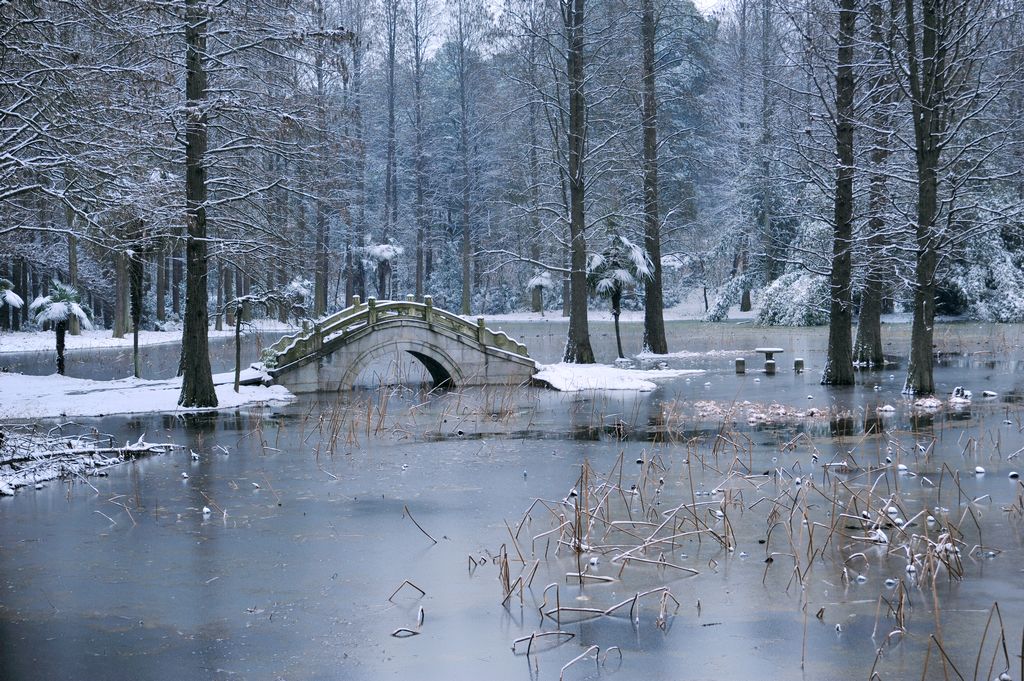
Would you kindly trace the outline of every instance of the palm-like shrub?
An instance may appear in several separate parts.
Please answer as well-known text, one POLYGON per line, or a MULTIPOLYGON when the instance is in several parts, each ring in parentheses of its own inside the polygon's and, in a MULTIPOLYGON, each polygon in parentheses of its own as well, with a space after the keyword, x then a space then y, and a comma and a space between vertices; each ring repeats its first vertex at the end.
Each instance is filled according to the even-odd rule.
POLYGON ((619 327, 619 317, 621 310, 621 300, 623 292, 634 287, 652 276, 653 267, 649 257, 644 248, 617 234, 613 234, 608 245, 601 253, 590 256, 588 263, 588 280, 591 287, 597 294, 610 299, 615 328, 618 356, 623 357, 619 327))
POLYGON ((57 366, 58 374, 64 375, 65 371, 65 337, 71 318, 77 318, 83 327, 87 329, 91 328, 90 319, 91 313, 88 307, 81 304, 80 295, 74 287, 53 280, 50 295, 37 297, 31 304, 29 309, 38 325, 52 324, 56 334, 57 366))
POLYGON ((19 295, 13 291, 13 283, 9 280, 4 278, 0 278, 0 307, 6 304, 11 308, 18 309, 22 307, 24 303, 23 299, 19 295))

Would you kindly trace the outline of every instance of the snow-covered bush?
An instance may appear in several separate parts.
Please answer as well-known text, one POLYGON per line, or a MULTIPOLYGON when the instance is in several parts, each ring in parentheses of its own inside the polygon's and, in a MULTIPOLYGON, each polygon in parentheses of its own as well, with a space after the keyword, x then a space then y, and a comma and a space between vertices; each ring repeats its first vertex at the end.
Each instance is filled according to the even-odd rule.
POLYGON ((723 321, 727 318, 729 310, 732 306, 739 303, 744 289, 747 285, 747 279, 741 275, 728 280, 718 291, 717 298, 708 311, 705 316, 705 321, 716 322, 723 321))
POLYGON ((963 257, 957 259, 950 266, 944 278, 946 286, 962 301, 969 316, 986 321, 1009 323, 1024 321, 1024 272, 1019 264, 1014 262, 1015 256, 1021 256, 1008 250, 998 232, 989 232, 969 241, 966 245, 963 257))
POLYGON ((828 279, 823 276, 801 272, 790 272, 773 281, 763 292, 761 306, 757 318, 757 324, 772 326, 807 326, 827 324, 829 319, 830 288, 828 279))

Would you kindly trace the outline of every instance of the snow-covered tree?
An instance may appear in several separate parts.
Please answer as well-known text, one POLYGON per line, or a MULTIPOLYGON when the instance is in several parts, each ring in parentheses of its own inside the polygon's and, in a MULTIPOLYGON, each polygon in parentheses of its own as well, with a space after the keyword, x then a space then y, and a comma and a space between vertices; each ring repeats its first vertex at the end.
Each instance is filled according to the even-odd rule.
POLYGON ((52 324, 56 335, 57 371, 62 376, 65 372, 65 337, 71 318, 77 319, 82 327, 91 329, 91 313, 88 307, 83 305, 78 291, 73 287, 54 280, 51 285, 51 293, 46 296, 39 296, 31 304, 29 309, 38 325, 52 324))
POLYGON ((398 257, 404 253, 404 249, 391 243, 365 245, 363 252, 365 268, 377 271, 377 295, 382 300, 390 299, 393 295, 393 282, 394 264, 398 257))
POLYGON ((653 266, 646 250, 620 234, 614 232, 607 247, 599 254, 590 255, 587 267, 589 284, 596 293, 610 300, 615 329, 618 357, 624 357, 621 341, 619 322, 623 292, 643 284, 653 273, 653 266))
POLYGON ((527 289, 539 302, 537 306, 543 317, 544 311, 544 289, 553 289, 555 285, 550 271, 544 270, 535 270, 534 275, 527 281, 527 289))
POLYGON ((757 324, 780 326, 807 326, 828 324, 829 320, 830 285, 828 278, 819 274, 797 271, 793 271, 783 275, 771 283, 763 292, 757 318, 757 324))
POLYGON ((284 308, 294 315, 296 323, 311 310, 313 301, 314 291, 314 284, 310 279, 294 278, 283 288, 282 293, 286 302, 284 308))

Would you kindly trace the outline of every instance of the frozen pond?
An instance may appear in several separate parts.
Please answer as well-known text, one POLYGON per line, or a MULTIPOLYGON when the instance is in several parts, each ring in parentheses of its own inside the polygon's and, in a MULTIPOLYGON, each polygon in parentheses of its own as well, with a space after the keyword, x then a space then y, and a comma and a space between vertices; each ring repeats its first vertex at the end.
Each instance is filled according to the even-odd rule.
MULTIPOLYGON (((652 393, 561 394, 540 390, 470 390, 433 397, 408 389, 306 397, 283 409, 185 417, 112 417, 81 422, 122 439, 164 440, 186 449, 110 469, 109 476, 46 486, 0 500, 0 679, 558 679, 563 666, 596 644, 601 656, 571 665, 564 678, 741 679, 868 678, 873 666, 882 679, 958 677, 992 679, 1007 667, 994 621, 974 671, 991 606, 999 602, 1012 678, 1020 679, 1024 596, 1021 485, 1008 474, 1024 467, 1024 353, 1019 326, 949 325, 937 331, 939 392, 964 384, 976 393, 970 406, 920 413, 901 394, 903 367, 862 373, 855 388, 827 389, 818 386, 826 329, 797 330, 680 323, 670 325, 670 346, 698 353, 668 360, 672 366, 707 369, 706 375, 671 380, 652 393), (766 343, 784 348, 778 376, 764 376, 751 349, 766 343), (617 561, 668 517, 679 536, 617 561), (585 551, 576 557, 568 531, 582 499, 585 551), (930 579, 929 568, 943 530, 956 548, 930 579), (530 656, 515 640, 539 631, 567 633, 535 639, 530 656), (864 540, 875 523, 888 535, 888 546, 864 540), (523 580, 506 601, 503 572, 523 580), (590 614, 654 590, 606 616, 590 614), (747 375, 733 373, 735 354, 747 355, 747 375), (854 472, 825 472, 822 464, 842 461, 854 472), (793 356, 806 358, 807 373, 791 372, 793 356), (910 575, 905 545, 920 555, 910 575), (950 658, 946 671, 933 634, 950 658), (576 571, 590 575, 581 589, 576 571), (403 627, 418 635, 393 637, 403 627)), ((565 322, 503 325, 541 361, 558 360, 565 322)), ((591 324, 600 361, 610 361, 614 343, 610 325, 591 324)), ((909 328, 887 327, 893 355, 904 356, 909 328)), ((626 324, 626 344, 635 346, 639 326, 626 324)))

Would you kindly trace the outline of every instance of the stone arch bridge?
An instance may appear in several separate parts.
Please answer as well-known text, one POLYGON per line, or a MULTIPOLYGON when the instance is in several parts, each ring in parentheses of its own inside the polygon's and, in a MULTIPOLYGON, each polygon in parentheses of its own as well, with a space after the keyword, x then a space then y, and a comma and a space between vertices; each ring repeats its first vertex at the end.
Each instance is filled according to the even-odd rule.
POLYGON ((494 332, 485 327, 482 316, 474 324, 454 314, 434 307, 428 295, 422 303, 414 302, 411 297, 405 301, 377 301, 371 297, 364 304, 356 297, 353 305, 332 315, 320 319, 296 334, 285 336, 263 352, 264 366, 275 382, 296 393, 352 389, 361 371, 375 360, 393 356, 404 351, 419 361, 430 375, 435 387, 500 384, 518 385, 529 381, 537 369, 524 346, 501 332, 494 332))

